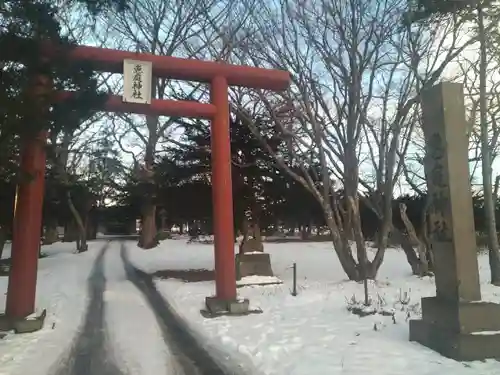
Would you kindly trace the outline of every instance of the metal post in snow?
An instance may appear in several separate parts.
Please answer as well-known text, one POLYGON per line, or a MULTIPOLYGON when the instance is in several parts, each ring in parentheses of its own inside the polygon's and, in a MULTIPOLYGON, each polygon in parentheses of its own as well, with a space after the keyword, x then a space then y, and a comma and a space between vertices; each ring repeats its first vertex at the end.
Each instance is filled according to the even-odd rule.
POLYGON ((292 268, 293 268, 293 285, 292 296, 297 296, 297 265, 294 261, 292 268))

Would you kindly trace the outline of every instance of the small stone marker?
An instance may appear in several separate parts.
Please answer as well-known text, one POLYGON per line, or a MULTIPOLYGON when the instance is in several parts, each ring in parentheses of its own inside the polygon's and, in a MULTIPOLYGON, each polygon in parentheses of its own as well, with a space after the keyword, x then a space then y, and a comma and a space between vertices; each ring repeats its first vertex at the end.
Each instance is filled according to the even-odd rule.
POLYGON ((243 252, 235 256, 236 267, 236 271, 237 281, 244 277, 257 275, 258 276, 274 276, 272 269, 271 263, 270 254, 257 249, 246 252, 243 252))
POLYGON ((244 253, 242 254, 248 253, 263 252, 264 250, 262 242, 258 241, 256 238, 250 238, 241 243, 240 248, 240 253, 244 253))
POLYGON ((469 180, 468 147, 463 90, 461 84, 447 82, 431 87, 422 93, 423 129, 426 145, 426 155, 424 163, 428 193, 431 197, 430 219, 432 252, 434 256, 436 291, 436 297, 422 298, 422 320, 410 320, 410 340, 418 342, 448 357, 459 360, 478 360, 488 358, 500 358, 500 333, 493 333, 500 330, 500 305, 481 302, 481 298, 471 189, 469 180))
POLYGON ((244 237, 240 246, 240 252, 235 256, 237 280, 249 276, 273 276, 270 254, 264 252, 264 248, 259 225, 255 223, 251 224, 245 221, 244 225, 244 237), (251 234, 252 238, 248 238, 251 234))

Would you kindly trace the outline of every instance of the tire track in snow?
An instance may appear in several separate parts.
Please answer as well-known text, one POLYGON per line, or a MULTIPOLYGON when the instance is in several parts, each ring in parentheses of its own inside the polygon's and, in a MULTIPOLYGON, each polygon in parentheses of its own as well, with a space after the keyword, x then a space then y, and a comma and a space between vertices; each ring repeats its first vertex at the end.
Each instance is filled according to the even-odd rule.
POLYGON ((83 328, 75 339, 74 343, 67 356, 59 363, 58 367, 54 373, 56 375, 124 375, 114 362, 107 347, 107 342, 105 322, 105 313, 104 292, 106 288, 106 279, 104 273, 104 258, 106 250, 110 247, 110 242, 107 242, 100 251, 95 261, 90 275, 87 282, 88 294, 90 298, 85 317, 83 328))
MULTIPOLYGON (((161 330, 165 344, 169 347, 169 351, 173 354, 179 365, 183 370, 185 375, 242 375, 242 371, 229 370, 229 365, 232 358, 226 357, 217 362, 208 350, 202 347, 197 339, 190 333, 185 324, 177 315, 169 304, 157 290, 154 284, 151 276, 135 268, 128 259, 126 248, 124 243, 121 244, 121 255, 129 280, 143 293, 150 305, 156 317, 161 330), (220 362, 224 362, 225 366, 220 362)), ((238 366, 230 366, 234 368, 238 366)))
POLYGON ((163 341, 162 334, 155 315, 145 297, 128 278, 120 254, 120 242, 114 242, 108 250, 105 259, 104 268, 107 281, 104 296, 106 307, 105 313, 107 325, 107 332, 109 340, 109 347, 115 355, 117 366, 130 374, 139 375, 183 375, 184 371, 178 365, 173 355, 163 341))

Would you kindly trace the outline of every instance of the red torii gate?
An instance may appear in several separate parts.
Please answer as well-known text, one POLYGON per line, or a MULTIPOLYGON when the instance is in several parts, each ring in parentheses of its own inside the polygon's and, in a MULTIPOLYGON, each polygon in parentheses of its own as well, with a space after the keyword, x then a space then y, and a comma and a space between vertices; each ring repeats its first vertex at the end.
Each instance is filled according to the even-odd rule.
MULTIPOLYGON (((215 303, 224 305, 237 301, 234 250, 233 205, 231 175, 231 161, 229 119, 228 86, 238 86, 273 90, 277 91, 286 89, 290 83, 290 76, 288 72, 227 64, 116 50, 85 46, 78 46, 67 51, 70 61, 87 62, 92 64, 94 70, 102 72, 123 73, 123 61, 127 59, 139 60, 152 63, 152 73, 154 77, 210 83, 211 104, 188 101, 158 100, 153 99, 150 104, 124 103, 120 96, 110 95, 104 107, 106 111, 136 113, 143 114, 211 119, 212 181, 214 220, 214 250, 216 282, 215 303)), ((12 319, 22 319, 34 312, 35 305, 38 253, 42 220, 42 211, 46 157, 45 153, 46 133, 42 133, 35 139, 25 140, 21 158, 21 170, 34 177, 29 181, 20 184, 14 221, 11 269, 9 279, 6 307, 6 316, 12 319)), ((57 51, 47 48, 47 56, 49 60, 57 51)))

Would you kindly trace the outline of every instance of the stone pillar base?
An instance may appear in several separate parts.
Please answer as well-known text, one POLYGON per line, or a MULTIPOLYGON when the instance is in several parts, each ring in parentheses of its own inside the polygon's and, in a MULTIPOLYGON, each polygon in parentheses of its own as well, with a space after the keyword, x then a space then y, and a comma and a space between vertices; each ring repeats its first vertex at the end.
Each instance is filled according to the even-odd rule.
POLYGON ((28 317, 21 319, 14 319, 10 318, 5 315, 0 315, 0 331, 9 331, 13 330, 16 334, 23 333, 31 333, 42 329, 43 327, 46 316, 46 310, 43 310, 40 316, 36 317, 28 317))
POLYGON ((461 361, 469 361, 493 358, 500 359, 500 305, 486 302, 466 302, 454 303, 444 302, 435 297, 422 298, 422 320, 410 320, 410 341, 415 341, 449 358, 461 361))
POLYGON ((213 296, 211 297, 206 297, 205 303, 206 309, 202 314, 207 314, 211 316, 232 315, 247 315, 251 312, 249 308, 249 299, 233 300, 226 300, 213 296))
POLYGON ((274 276, 271 265, 270 254, 262 252, 255 252, 251 253, 246 253, 236 254, 235 258, 236 266, 236 279, 239 280, 243 277, 256 275, 261 276, 274 276))

